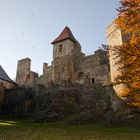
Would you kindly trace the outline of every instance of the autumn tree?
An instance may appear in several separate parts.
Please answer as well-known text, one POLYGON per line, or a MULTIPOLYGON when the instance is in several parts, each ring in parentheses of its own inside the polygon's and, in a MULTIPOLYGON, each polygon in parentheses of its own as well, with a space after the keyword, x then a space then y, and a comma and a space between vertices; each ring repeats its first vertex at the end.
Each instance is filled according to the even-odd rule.
POLYGON ((129 90, 128 91, 128 102, 140 107, 140 0, 121 0, 120 3, 120 7, 117 9, 118 13, 118 18, 116 19, 116 23, 118 26, 122 31, 123 41, 124 41, 122 45, 118 46, 115 47, 115 50, 120 58, 121 58, 119 62, 117 63, 121 63, 123 64, 121 68, 120 66, 120 70, 122 74, 116 78, 117 83, 122 83, 126 85, 129 90))

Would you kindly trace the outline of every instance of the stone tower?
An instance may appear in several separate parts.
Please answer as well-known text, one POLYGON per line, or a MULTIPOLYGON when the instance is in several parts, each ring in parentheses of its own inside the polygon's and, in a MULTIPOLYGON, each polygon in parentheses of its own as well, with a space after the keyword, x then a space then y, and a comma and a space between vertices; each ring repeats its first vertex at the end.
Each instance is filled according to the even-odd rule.
MULTIPOLYGON (((116 55, 117 55, 115 51, 112 49, 116 46, 122 45, 122 43, 126 41, 127 38, 124 36, 123 36, 122 32, 115 23, 115 20, 111 25, 107 27, 106 31, 106 35, 109 47, 111 48, 109 48, 110 64, 110 70, 111 76, 111 80, 113 83, 117 80, 115 80, 118 75, 121 75, 121 72, 119 71, 119 67, 123 65, 123 63, 119 64, 117 62, 119 61, 120 57, 117 57, 116 59, 116 55)), ((126 96, 127 96, 127 89, 125 85, 123 84, 119 84, 115 86, 114 87, 115 92, 116 90, 117 95, 121 97, 122 98, 126 96)))
POLYGON ((19 85, 20 86, 25 85, 27 78, 27 76, 30 72, 31 60, 28 58, 26 58, 18 61, 17 72, 16 77, 16 81, 19 85))
MULTIPOLYGON (((52 79, 54 83, 66 83, 73 82, 74 79, 75 65, 74 55, 77 48, 76 46, 77 42, 73 35, 71 31, 68 27, 65 27, 61 34, 51 43, 53 46, 53 66, 52 75, 52 79)), ((80 52, 80 49, 79 50, 80 52)))

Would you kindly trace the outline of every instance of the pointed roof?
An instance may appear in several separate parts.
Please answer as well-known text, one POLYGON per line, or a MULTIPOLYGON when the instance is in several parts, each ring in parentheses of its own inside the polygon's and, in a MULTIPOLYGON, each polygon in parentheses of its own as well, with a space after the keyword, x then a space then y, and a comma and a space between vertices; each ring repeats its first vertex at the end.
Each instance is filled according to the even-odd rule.
POLYGON ((69 39, 75 43, 76 41, 76 40, 73 35, 69 27, 66 26, 59 36, 50 44, 54 44, 64 40, 69 39))
POLYGON ((4 70, 0 64, 0 78, 1 80, 5 80, 6 81, 17 85, 18 84, 13 81, 13 79, 12 81, 4 70))

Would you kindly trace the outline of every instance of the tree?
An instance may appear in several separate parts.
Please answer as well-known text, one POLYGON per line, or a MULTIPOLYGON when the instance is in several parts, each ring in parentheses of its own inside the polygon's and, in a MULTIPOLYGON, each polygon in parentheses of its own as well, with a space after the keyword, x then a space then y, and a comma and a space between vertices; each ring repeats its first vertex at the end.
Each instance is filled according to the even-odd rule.
POLYGON ((118 46, 115 47, 115 51, 116 51, 118 55, 116 56, 121 58, 118 63, 122 63, 123 64, 120 68, 120 70, 122 74, 117 77, 116 80, 117 83, 122 83, 126 85, 129 90, 128 91, 128 99, 129 103, 136 105, 140 107, 140 0, 121 0, 120 3, 120 7, 117 9, 118 13, 118 18, 116 19, 116 23, 118 26, 122 31, 123 38, 124 42, 122 45, 118 46))
POLYGON ((129 40, 132 44, 136 45, 140 43, 140 0, 121 0, 120 2, 121 6, 117 9, 119 13, 118 14, 118 18, 116 20, 117 25, 124 31, 123 33, 128 35, 128 34, 130 35, 131 33, 131 36, 129 40))

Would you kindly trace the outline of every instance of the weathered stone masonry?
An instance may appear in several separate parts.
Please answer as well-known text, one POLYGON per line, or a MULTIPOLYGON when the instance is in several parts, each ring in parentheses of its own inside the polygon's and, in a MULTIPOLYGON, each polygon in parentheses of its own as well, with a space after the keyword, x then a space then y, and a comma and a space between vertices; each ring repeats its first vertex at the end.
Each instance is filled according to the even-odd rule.
POLYGON ((52 42, 53 48, 53 59, 51 67, 50 65, 49 67, 47 63, 44 63, 43 68, 43 73, 44 74, 39 77, 36 73, 30 71, 31 60, 28 58, 23 59, 18 61, 17 73, 17 77, 16 80, 20 87, 21 86, 33 86, 36 84, 40 84, 46 86, 50 84, 56 84, 65 85, 77 83, 82 84, 100 83, 104 84, 108 84, 110 79, 110 76, 109 63, 106 51, 98 49, 94 54, 87 56, 83 53, 81 51, 81 47, 78 41, 76 40, 71 31, 67 26, 58 37, 52 42))
MULTIPOLYGON (((115 20, 111 25, 107 27, 106 31, 106 35, 109 47, 110 47, 109 52, 110 68, 111 82, 114 83, 116 82, 116 78, 120 75, 120 77, 122 73, 120 73, 122 72, 118 69, 123 66, 123 63, 118 63, 121 58, 120 55, 118 58, 116 52, 117 51, 114 51, 115 46, 117 46, 121 45, 125 42, 126 42, 129 36, 128 35, 124 35, 123 33, 115 23, 115 20)), ((122 98, 125 99, 126 95, 127 97, 128 91, 127 93, 128 89, 124 84, 118 84, 114 86, 114 89, 117 95, 122 98)))

